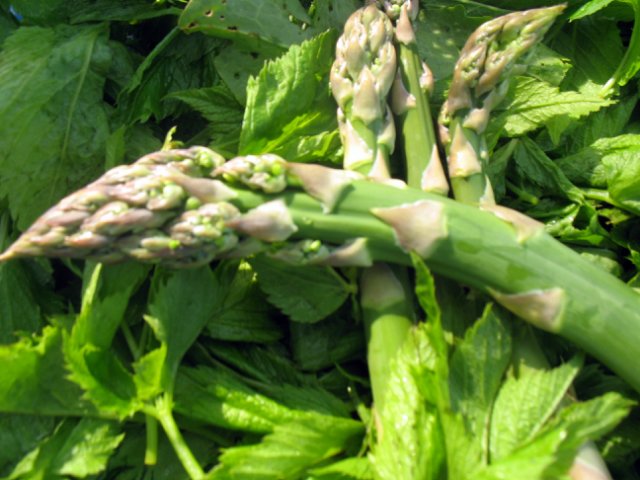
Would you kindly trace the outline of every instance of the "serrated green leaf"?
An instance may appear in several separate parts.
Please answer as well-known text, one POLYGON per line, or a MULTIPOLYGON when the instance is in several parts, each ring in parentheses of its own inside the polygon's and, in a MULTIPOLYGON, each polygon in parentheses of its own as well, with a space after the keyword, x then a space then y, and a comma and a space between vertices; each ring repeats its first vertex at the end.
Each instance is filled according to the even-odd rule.
POLYGON ((39 215, 64 195, 86 183, 100 172, 108 133, 107 112, 103 99, 104 72, 108 69, 110 58, 106 24, 87 26, 60 26, 55 28, 21 27, 6 40, 0 53, 0 122, 3 126, 3 135, 0 144, 0 196, 8 199, 10 209, 20 229, 24 229, 39 215))
POLYGON ((524 369, 519 378, 509 377, 499 391, 493 411, 490 430, 491 434, 490 441, 491 457, 494 462, 509 456, 512 452, 535 436, 551 416, 555 412, 580 368, 582 360, 576 356, 572 360, 552 370, 524 369))
POLYGON ((288 478, 292 479, 301 478, 305 472, 327 460, 346 452, 355 453, 364 431, 363 425, 355 420, 312 414, 308 414, 294 421, 277 425, 272 433, 265 436, 259 444, 234 447, 224 450, 220 458, 220 464, 214 469, 210 478, 219 479, 242 478, 248 480, 288 478))
POLYGON ((508 479, 517 478, 525 480, 532 480, 542 478, 557 478, 567 473, 580 446, 587 441, 597 439, 611 430, 627 415, 635 403, 613 392, 585 402, 575 403, 565 408, 532 440, 506 457, 494 463, 474 478, 484 479, 508 479))
POLYGON ((58 426, 53 434, 44 440, 18 463, 7 480, 14 480, 32 478, 64 478, 68 475, 82 478, 99 473, 104 469, 109 458, 121 442, 124 436, 115 422, 97 419, 85 418, 78 421, 72 420, 65 420, 58 426))
POLYGON ((13 344, 0 346, 0 364, 11 367, 0 369, 0 411, 28 414, 71 415, 80 415, 93 410, 89 404, 81 399, 82 391, 74 384, 68 380, 62 351, 63 333, 61 329, 49 326, 44 328, 42 335, 31 338, 24 338, 13 344))
POLYGON ((267 64, 257 77, 250 79, 247 88, 247 103, 240 140, 240 154, 273 153, 297 162, 325 161, 335 154, 340 145, 339 135, 337 131, 336 107, 328 86, 328 77, 334 52, 336 36, 333 32, 326 32, 298 46, 292 46, 286 54, 267 64))
POLYGON ((311 29, 303 28, 303 24, 309 24, 310 20, 306 12, 297 0, 262 0, 259 5, 250 0, 236 0, 228 2, 224 0, 191 0, 180 17, 179 26, 186 32, 202 32, 208 35, 230 39, 243 44, 254 50, 261 50, 287 47, 292 44, 299 43, 312 35, 311 29))
POLYGON ((505 134, 509 136, 518 136, 545 126, 551 120, 560 116, 565 116, 574 120, 599 110, 604 107, 611 105, 612 101, 593 94, 581 93, 573 91, 562 91, 550 84, 528 77, 516 77, 513 86, 504 102, 500 104, 489 128, 493 135, 503 129, 505 134))
POLYGON ((338 309, 348 297, 349 293, 344 281, 340 279, 337 273, 328 267, 302 267, 287 265, 280 262, 263 257, 252 259, 251 264, 257 273, 260 287, 266 294, 270 302, 276 306, 292 320, 305 323, 313 323, 321 320, 338 309))

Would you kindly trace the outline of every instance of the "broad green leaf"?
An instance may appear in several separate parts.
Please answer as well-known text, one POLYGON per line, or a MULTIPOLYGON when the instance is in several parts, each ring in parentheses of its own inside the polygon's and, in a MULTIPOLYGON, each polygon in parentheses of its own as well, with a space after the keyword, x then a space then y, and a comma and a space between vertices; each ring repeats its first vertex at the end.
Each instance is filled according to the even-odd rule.
POLYGON ((0 414, 0 475, 3 479, 11 472, 18 461, 22 458, 29 452, 35 449, 42 439, 50 435, 56 426, 57 420, 55 417, 40 415, 8 414, 0 414))
POLYGON ((157 270, 152 281, 149 304, 150 316, 144 317, 152 328, 157 338, 161 343, 167 346, 165 365, 168 382, 172 382, 182 358, 210 319, 215 306, 217 292, 214 289, 214 277, 211 270, 207 265, 196 269, 171 271, 165 270, 157 270))
POLYGON ((316 267, 306 266, 302 267, 287 265, 280 262, 263 257, 259 257, 251 260, 251 264, 257 273, 260 288, 265 292, 269 301, 277 307, 294 321, 306 323, 313 323, 321 320, 337 310, 344 302, 349 294, 348 286, 345 281, 340 278, 338 273, 328 267, 316 267))
POLYGON ((175 28, 159 42, 139 66, 129 83, 123 90, 118 99, 119 114, 125 123, 146 122, 152 116, 159 121, 169 116, 181 113, 184 109, 184 105, 168 96, 175 92, 217 85, 218 75, 214 66, 215 48, 219 46, 219 41, 200 35, 186 35, 175 28))
POLYGON ((509 325, 488 306, 483 316, 467 331, 463 340, 455 349, 450 360, 449 388, 452 412, 460 413, 465 425, 467 434, 476 440, 486 461, 489 455, 489 426, 494 402, 501 384, 504 373, 511 360, 511 335, 509 325))
POLYGON ((301 162, 326 161, 335 155, 340 145, 339 135, 337 131, 336 106, 329 89, 328 79, 334 53, 336 37, 334 33, 330 32, 318 36, 298 46, 292 46, 286 54, 265 66, 257 77, 250 79, 247 88, 247 103, 240 140, 240 154, 275 153, 288 160, 301 162))
POLYGON ((206 327, 207 335, 218 340, 255 342, 264 343, 279 340, 283 335, 282 327, 273 318, 274 309, 268 304, 264 295, 258 286, 255 277, 255 273, 247 262, 229 261, 220 263, 214 273, 214 287, 217 293, 215 306, 211 318, 206 327))
POLYGON ((8 199, 10 209, 20 229, 24 229, 38 216, 64 195, 86 183, 100 172, 103 163, 105 143, 108 135, 107 111, 103 99, 104 73, 108 68, 111 54, 107 41, 106 24, 87 26, 60 26, 55 28, 21 27, 6 40, 0 53, 0 124, 4 126, 0 145, 0 196, 8 199))
POLYGON ((570 361, 552 370, 530 368, 522 370, 519 378, 511 376, 505 382, 498 394, 493 411, 490 428, 491 435, 490 440, 491 457, 494 462, 507 457, 520 446, 525 444, 533 438, 542 428, 559 406, 573 380, 579 371, 582 361, 579 357, 575 357, 570 361))
POLYGON ((276 425, 293 420, 301 415, 301 413, 288 408, 252 389, 237 376, 225 369, 215 368, 197 367, 199 368, 181 368, 177 378, 175 392, 175 411, 190 418, 212 425, 228 429, 259 433, 267 433, 272 431, 276 425))
POLYGON ((489 128, 493 134, 502 130, 509 136, 518 136, 545 126, 551 120, 560 116, 565 116, 574 120, 594 112, 613 103, 611 100, 604 99, 597 95, 568 91, 562 91, 550 84, 528 77, 516 77, 514 84, 505 100, 498 108, 489 128))
POLYGON ((345 453, 356 453, 365 430, 362 424, 354 420, 313 414, 308 414, 294 421, 277 425, 272 433, 266 435, 258 444, 232 447, 224 450, 220 458, 220 464, 213 470, 212 479, 228 479, 235 478, 250 479, 304 478, 304 473, 326 461, 345 453))
POLYGON ((428 333, 423 324, 412 332, 390 366, 390 370, 383 410, 378 413, 378 441, 373 448, 369 458, 377 479, 393 480, 398 479, 439 479, 443 475, 445 456, 445 441, 443 437, 437 407, 422 396, 419 384, 434 373, 428 370, 426 358, 433 357, 435 352, 430 347, 428 333))
POLYGON ((18 463, 7 480, 39 478, 53 479, 71 476, 83 478, 103 471, 109 458, 121 442, 124 436, 116 422, 89 418, 84 418, 78 421, 72 420, 65 420, 58 426, 53 434, 44 440, 18 463))
POLYGON ((11 367, 0 369, 0 411, 27 414, 60 415, 78 415, 94 411, 89 404, 81 399, 83 393, 78 386, 68 380, 62 351, 63 333, 59 328, 49 326, 44 328, 41 336, 25 337, 13 344, 0 346, 0 364, 11 367))
POLYGON ((292 44, 300 43, 311 35, 311 31, 302 25, 309 25, 310 19, 298 0, 263 0, 258 4, 250 0, 236 0, 227 2, 226 0, 191 0, 180 17, 179 26, 186 32, 202 32, 208 35, 224 38, 232 39, 255 50, 272 50, 276 48, 285 48, 292 44))

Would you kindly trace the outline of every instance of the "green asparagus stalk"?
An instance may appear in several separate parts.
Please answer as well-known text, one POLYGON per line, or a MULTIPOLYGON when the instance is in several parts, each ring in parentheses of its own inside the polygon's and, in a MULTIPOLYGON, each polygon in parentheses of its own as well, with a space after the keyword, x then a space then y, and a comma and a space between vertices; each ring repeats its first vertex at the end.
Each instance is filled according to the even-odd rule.
POLYGON ((403 140, 407 182, 409 186, 433 193, 447 195, 450 188, 440 158, 429 102, 429 96, 433 89, 433 76, 429 68, 419 57, 413 23, 418 15, 418 0, 386 0, 377 2, 395 24, 395 40, 399 62, 397 75, 393 85, 390 98, 392 110, 399 120, 399 129, 403 140))
POLYGON ((508 89, 508 77, 517 61, 535 45, 544 35, 554 20, 563 11, 564 5, 512 13, 499 17, 483 24, 469 37, 456 64, 450 90, 439 117, 440 135, 448 154, 448 170, 455 198, 461 202, 475 204, 494 204, 493 193, 486 176, 484 166, 489 158, 484 134, 490 113, 503 99, 508 89))
MULTIPOLYGON (((375 260, 410 265, 408 251, 419 254, 434 271, 490 294, 496 301, 534 325, 567 338, 601 361, 640 392, 640 371, 634 367, 640 341, 640 298, 633 289, 590 263, 545 233, 542 225, 517 212, 499 206, 485 206, 480 209, 418 190, 356 179, 354 173, 314 165, 290 163, 272 158, 269 162, 254 161, 261 172, 241 172, 234 176, 234 159, 217 168, 218 155, 201 147, 191 149, 156 152, 129 166, 117 167, 90 185, 67 197, 43 215, 0 257, 0 261, 27 256, 66 256, 113 260, 129 258, 187 266, 235 254, 242 255, 260 246, 247 248, 247 243, 277 247, 297 240, 312 239, 324 243, 326 252, 313 258, 315 264, 371 266, 375 260), (284 190, 266 194, 260 187, 284 176, 284 190), (172 192, 174 185, 182 188, 181 196, 172 192)), ((247 161, 244 157, 240 163, 245 169, 247 161)))
POLYGON ((343 34, 337 42, 336 51, 336 58, 331 70, 330 79, 331 89, 338 105, 338 120, 340 132, 344 147, 345 168, 371 176, 385 179, 390 177, 388 162, 389 154, 393 152, 395 141, 395 129, 391 112, 386 99, 396 74, 396 57, 393 42, 393 27, 389 19, 372 4, 353 13, 346 22, 343 34))
MULTIPOLYGON (((373 4, 355 12, 347 22, 344 33, 338 41, 338 53, 332 72, 352 72, 354 81, 353 98, 345 101, 344 90, 344 76, 332 78, 331 87, 335 98, 341 103, 338 110, 338 119, 343 132, 346 125, 359 125, 359 135, 342 135, 344 149, 343 168, 347 170, 368 172, 380 181, 390 179, 389 156, 393 146, 386 143, 396 138, 388 138, 389 128, 394 126, 387 102, 388 86, 394 63, 391 24, 373 4), (363 138, 376 147, 375 156, 363 163, 360 148, 363 138), (376 105, 376 112, 365 119, 358 109, 363 105, 362 95, 369 97, 365 103, 376 105), (370 81, 386 87, 367 90, 361 87, 370 81), (380 68, 379 61, 389 61, 393 56, 393 61, 380 68)), ((382 412, 390 366, 408 334, 412 323, 412 313, 405 288, 395 272, 384 263, 377 263, 372 267, 363 270, 360 280, 361 311, 367 340, 367 358, 375 412, 382 412)))
POLYGON ((376 263, 373 267, 364 269, 360 280, 361 304, 368 347, 367 358, 375 411, 379 413, 384 411, 385 395, 388 385, 391 361, 395 359, 400 349, 404 343, 413 324, 412 302, 408 300, 405 287, 393 270, 386 263, 376 263))

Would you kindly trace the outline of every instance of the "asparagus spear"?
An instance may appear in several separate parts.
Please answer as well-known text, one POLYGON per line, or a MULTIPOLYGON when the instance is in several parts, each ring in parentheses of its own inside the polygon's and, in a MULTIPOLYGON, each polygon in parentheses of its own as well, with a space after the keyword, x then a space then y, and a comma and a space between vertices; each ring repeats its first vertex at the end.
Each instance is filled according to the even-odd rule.
POLYGON ((389 19, 372 4, 353 13, 345 24, 344 31, 336 45, 336 59, 331 70, 330 79, 332 91, 338 105, 338 121, 344 148, 345 168, 380 178, 390 178, 388 162, 389 154, 393 152, 395 140, 395 129, 391 112, 386 102, 386 98, 394 79, 396 70, 396 57, 393 42, 393 27, 389 19))
POLYGON ((508 88, 508 77, 517 60, 530 50, 544 35, 554 20, 564 9, 563 5, 517 12, 499 17, 483 24, 469 37, 456 64, 447 100, 443 105, 439 118, 441 138, 448 153, 448 169, 455 198, 465 203, 494 204, 493 193, 485 175, 483 166, 489 158, 484 134, 491 110, 503 100, 508 88))
MULTIPOLYGON (((337 44, 337 56, 332 72, 351 72, 355 84, 347 90, 353 91, 353 99, 345 98, 344 75, 332 78, 331 86, 334 96, 339 103, 338 118, 343 132, 346 125, 358 125, 358 135, 342 135, 344 150, 343 168, 347 170, 370 172, 379 180, 389 180, 389 154, 393 146, 386 144, 395 139, 387 136, 393 124, 387 103, 388 86, 395 63, 392 29, 389 20, 373 4, 354 12, 346 23, 345 30, 337 44), (364 139, 376 147, 383 144, 384 148, 367 150, 376 155, 363 161, 361 144, 364 139), (365 95, 367 104, 375 105, 376 109, 369 109, 366 120, 360 111, 365 95), (369 82, 385 87, 371 89, 361 88, 369 82), (380 61, 389 62, 381 68, 380 61)), ((367 358, 375 412, 382 412, 390 365, 404 341, 412 324, 412 314, 405 287, 391 268, 383 263, 376 263, 373 267, 363 270, 360 280, 361 311, 367 340, 367 358)))
POLYGON ((484 211, 429 193, 354 178, 354 173, 313 165, 277 161, 267 169, 262 165, 258 183, 246 171, 234 177, 234 159, 207 175, 208 164, 213 164, 219 156, 200 147, 194 149, 157 152, 131 165, 117 167, 87 187, 67 197, 43 215, 0 257, 0 261, 26 256, 69 256, 104 259, 138 258, 149 261, 188 265, 235 253, 244 254, 246 239, 275 246, 291 240, 312 239, 325 243, 326 253, 313 259, 319 264, 370 266, 374 260, 410 265, 408 251, 415 251, 436 272, 491 294, 497 301, 522 318, 543 329, 564 336, 607 365, 640 392, 640 372, 634 367, 640 341, 640 299, 635 291, 616 278, 594 266, 544 232, 543 226, 519 213, 503 207, 484 207, 484 211), (185 193, 178 202, 161 196, 160 205, 173 205, 165 210, 154 210, 153 196, 147 185, 179 185, 185 193), (284 191, 269 193, 260 190, 265 169, 268 177, 285 176, 284 191), (197 217, 181 223, 184 228, 173 228, 194 202, 202 204, 197 217), (124 204, 119 212, 103 207, 116 201, 124 204), (328 204, 334 204, 331 213, 325 213, 328 204))
POLYGON ((391 92, 391 105, 393 113, 398 117, 404 147, 407 181, 408 185, 425 191, 444 195, 448 194, 449 188, 440 157, 429 104, 429 95, 433 89, 433 76, 429 68, 419 57, 413 23, 417 16, 419 6, 417 0, 379 0, 378 4, 395 24, 395 40, 399 67, 391 92))

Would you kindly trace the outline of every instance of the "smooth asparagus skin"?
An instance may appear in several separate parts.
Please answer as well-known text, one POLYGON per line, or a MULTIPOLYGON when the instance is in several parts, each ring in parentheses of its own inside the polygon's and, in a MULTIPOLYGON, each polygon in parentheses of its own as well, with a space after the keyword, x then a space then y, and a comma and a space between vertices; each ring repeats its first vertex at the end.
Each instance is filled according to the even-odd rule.
POLYGON ((488 152, 484 133, 492 110, 502 101, 508 90, 508 78, 518 60, 531 50, 542 38, 558 15, 563 11, 564 5, 516 12, 496 18, 481 25, 468 39, 454 68, 454 73, 447 99, 443 105, 439 118, 440 136, 448 155, 448 171, 455 198, 465 203, 486 204, 494 203, 492 190, 486 176, 484 166, 488 160, 488 152))
MULTIPOLYGON (((379 261, 410 265, 408 251, 415 251, 438 273, 491 294, 499 303, 540 328, 562 335, 597 358, 640 391, 640 373, 635 366, 640 342, 640 298, 633 289, 590 263, 545 233, 541 225, 519 213, 499 206, 480 209, 419 190, 354 178, 354 173, 314 165, 274 162, 267 176, 286 175, 282 192, 265 193, 246 173, 233 178, 233 159, 224 172, 211 179, 208 167, 190 168, 205 150, 200 148, 191 150, 159 152, 143 158, 139 163, 117 168, 84 189, 68 197, 46 213, 1 256, 0 260, 29 256, 68 256, 116 260, 129 258, 187 266, 229 255, 244 255, 259 248, 248 244, 286 246, 289 241, 309 239, 322 241, 327 253, 314 259, 315 263, 367 266, 379 261), (153 180, 180 182, 185 192, 184 199, 161 213, 163 222, 146 220, 148 227, 131 223, 102 231, 96 243, 78 243, 77 239, 92 235, 105 224, 95 215, 105 215, 103 206, 123 199, 121 191, 139 184, 144 169, 153 180), (200 209, 213 204, 215 215, 202 215, 187 224, 209 242, 207 247, 193 247, 191 235, 174 229, 190 203, 201 203, 200 209), (214 223, 217 234, 198 227, 214 223), (148 168, 151 163, 164 168, 148 168), (151 246, 142 240, 152 238, 151 246), (130 248, 131 241, 139 248, 130 248)), ((149 212, 138 197, 138 209, 149 212)), ((113 224, 113 212, 105 218, 113 224)), ((264 170, 257 177, 264 180, 264 170)))

